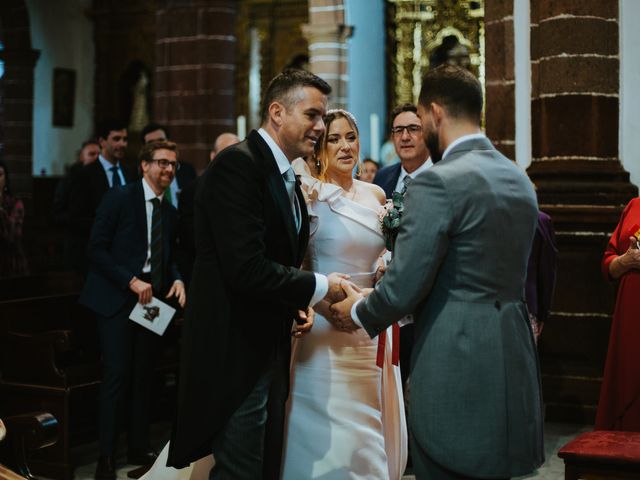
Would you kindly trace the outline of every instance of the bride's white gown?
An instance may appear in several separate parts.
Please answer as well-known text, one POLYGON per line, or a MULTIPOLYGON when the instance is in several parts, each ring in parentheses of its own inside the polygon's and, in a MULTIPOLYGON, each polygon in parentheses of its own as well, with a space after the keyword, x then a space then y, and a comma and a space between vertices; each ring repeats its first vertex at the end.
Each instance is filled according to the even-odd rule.
MULTIPOLYGON (((391 329, 388 330, 383 369, 375 365, 379 339, 372 340, 363 329, 350 333, 337 330, 321 315, 317 314, 311 333, 293 343, 291 369, 291 392, 289 398, 283 466, 283 480, 326 479, 400 479, 405 468, 407 455, 407 435, 399 367, 391 364, 391 329)), ((365 287, 372 286, 374 265, 384 247, 377 212, 345 197, 340 187, 304 178, 303 182, 309 198, 309 212, 311 219, 311 237, 308 252, 311 270, 321 273, 341 272, 351 274, 353 282, 365 287)))

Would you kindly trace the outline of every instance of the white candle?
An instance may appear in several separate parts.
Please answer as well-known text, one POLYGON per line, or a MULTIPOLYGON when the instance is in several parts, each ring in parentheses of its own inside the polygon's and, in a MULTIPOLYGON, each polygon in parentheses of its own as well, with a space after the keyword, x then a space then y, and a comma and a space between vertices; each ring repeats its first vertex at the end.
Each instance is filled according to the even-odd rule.
POLYGON ((237 117, 237 135, 241 141, 246 137, 246 117, 243 115, 241 115, 237 117))
POLYGON ((375 161, 379 161, 380 152, 379 129, 379 117, 375 112, 370 115, 370 157, 375 161))

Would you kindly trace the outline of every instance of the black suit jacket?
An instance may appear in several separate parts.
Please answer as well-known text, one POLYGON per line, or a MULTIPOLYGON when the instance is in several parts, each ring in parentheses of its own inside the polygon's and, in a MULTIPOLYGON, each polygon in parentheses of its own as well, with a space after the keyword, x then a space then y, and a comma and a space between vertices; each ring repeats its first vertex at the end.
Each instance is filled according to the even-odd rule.
MULTIPOLYGON (((88 248, 89 264, 89 272, 79 302, 100 315, 110 317, 123 307, 127 301, 135 299, 135 295, 129 288, 129 283, 134 276, 140 277, 147 255, 148 244, 146 211, 142 179, 121 188, 111 189, 105 196, 99 207, 92 230, 88 248)), ((163 241, 163 292, 153 293, 157 296, 164 295, 172 283, 181 278, 172 257, 172 253, 177 233, 177 211, 169 202, 163 201, 161 205, 163 241)))
POLYGON ((177 171, 175 176, 179 190, 182 192, 197 176, 194 168, 191 164, 184 162, 180 161, 180 169, 177 171))
POLYGON ((400 175, 401 169, 401 163, 395 163, 397 164, 390 165, 383 168, 378 171, 373 181, 373 183, 381 187, 385 192, 386 198, 391 198, 397 184, 400 175))
POLYGON ((305 204, 299 186, 296 191, 303 215, 300 234, 296 233, 291 205, 282 177, 268 145, 256 131, 252 131, 245 141, 224 150, 208 168, 200 179, 195 199, 195 223, 196 259, 186 307, 181 358, 178 412, 170 445, 168 464, 179 468, 210 453, 213 440, 253 388, 258 378, 278 357, 288 359, 290 348, 290 333, 296 310, 307 308, 315 289, 314 273, 299 270, 307 246, 309 226, 305 204))

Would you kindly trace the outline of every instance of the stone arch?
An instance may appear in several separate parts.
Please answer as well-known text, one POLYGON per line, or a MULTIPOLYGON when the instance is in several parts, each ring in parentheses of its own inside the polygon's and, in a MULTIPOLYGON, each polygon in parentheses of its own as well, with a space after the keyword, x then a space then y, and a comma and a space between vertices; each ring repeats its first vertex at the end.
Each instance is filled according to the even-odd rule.
POLYGON ((16 194, 24 198, 31 198, 32 132, 34 68, 39 52, 32 49, 29 16, 25 0, 3 0, 0 4, 0 40, 4 46, 0 53, 0 57, 4 63, 4 74, 0 82, 0 154, 7 164, 12 176, 12 185, 16 194))

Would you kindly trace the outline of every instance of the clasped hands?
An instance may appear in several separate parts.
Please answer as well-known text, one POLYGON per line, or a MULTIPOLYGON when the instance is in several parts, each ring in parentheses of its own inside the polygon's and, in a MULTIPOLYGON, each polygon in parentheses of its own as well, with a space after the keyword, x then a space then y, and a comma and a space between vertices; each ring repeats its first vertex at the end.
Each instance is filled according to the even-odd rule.
POLYGON ((356 325, 351 317, 351 311, 355 302, 368 295, 374 289, 370 288, 361 288, 357 286, 349 280, 349 275, 338 273, 332 273, 328 276, 329 288, 325 300, 329 303, 328 307, 329 313, 326 318, 336 329, 347 332, 352 332, 362 328, 356 325))

